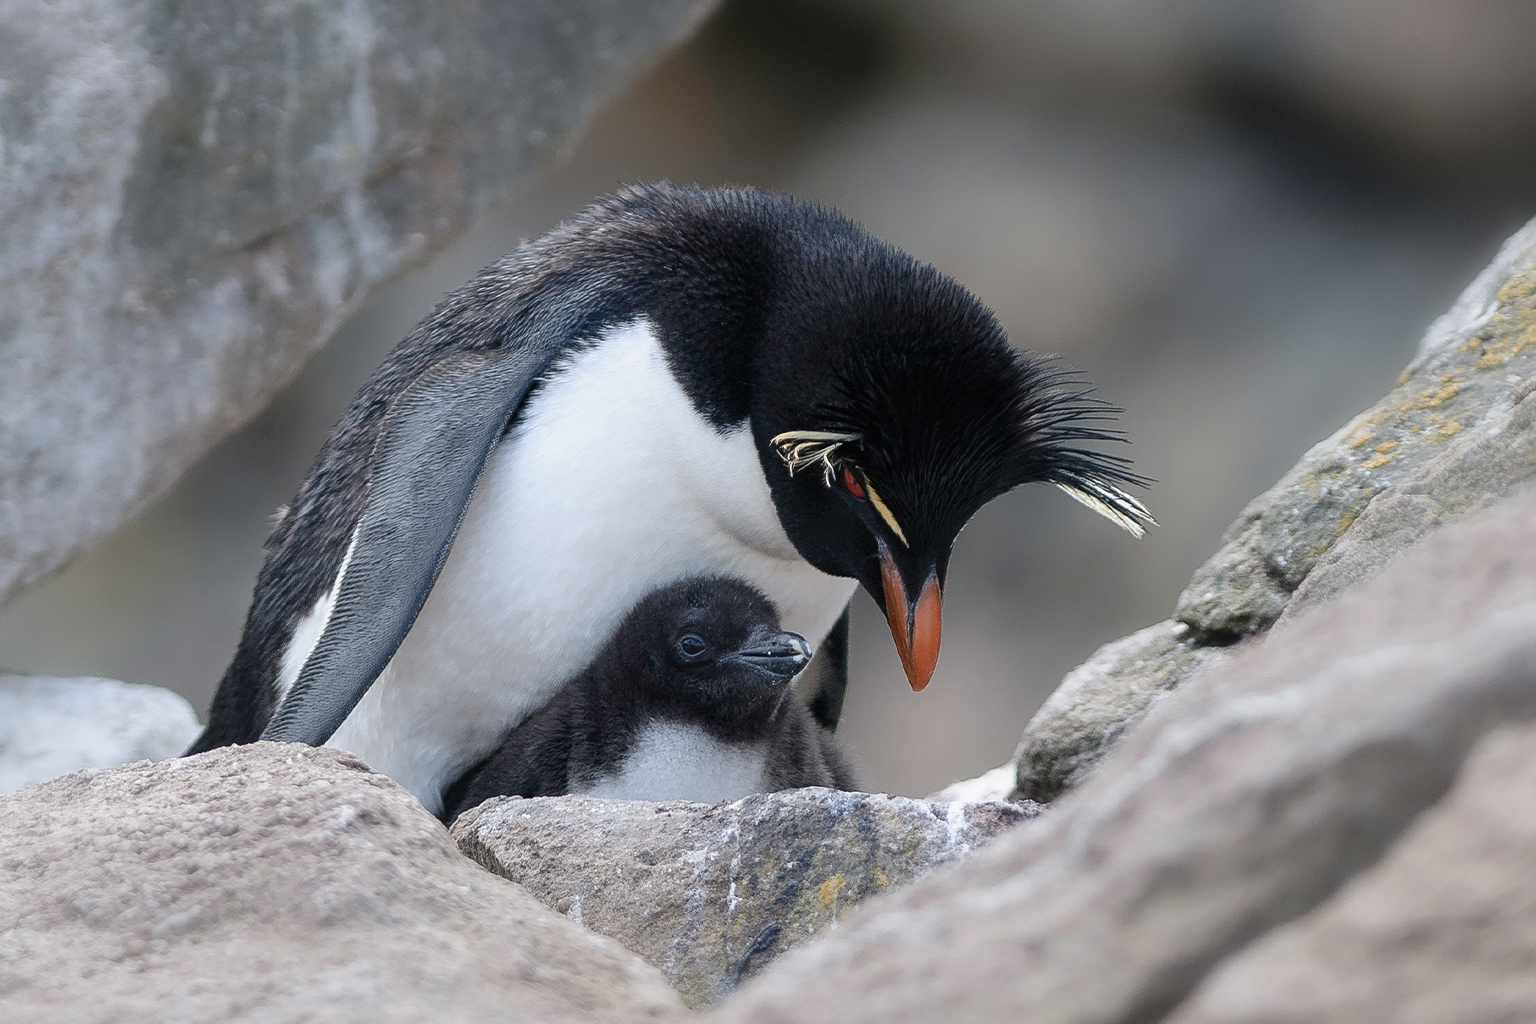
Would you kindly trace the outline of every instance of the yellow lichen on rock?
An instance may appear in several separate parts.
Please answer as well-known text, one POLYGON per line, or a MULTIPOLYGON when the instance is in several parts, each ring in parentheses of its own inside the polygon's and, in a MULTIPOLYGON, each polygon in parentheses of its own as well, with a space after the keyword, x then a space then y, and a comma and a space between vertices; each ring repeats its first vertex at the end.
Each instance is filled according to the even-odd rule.
POLYGON ((1476 363, 1477 368, 1481 370, 1492 369, 1501 365, 1530 346, 1536 345, 1536 325, 1532 325, 1516 337, 1505 338, 1498 341, 1489 343, 1485 350, 1476 363))
POLYGON ((1395 454, 1388 453, 1383 454, 1379 454, 1361 464, 1361 468, 1367 470, 1371 470, 1379 468, 1388 464, 1396 458, 1395 454))
POLYGON ((1536 294, 1536 273, 1521 275, 1514 275, 1502 286, 1497 294, 1497 300, 1502 304, 1509 304, 1521 299, 1536 294))
POLYGON ((1459 394, 1462 381, 1454 374, 1447 374, 1441 376, 1441 386, 1424 392, 1415 404, 1417 408, 1429 409, 1439 407, 1459 394))
POLYGON ((842 873, 834 873, 819 885, 817 892, 817 897, 821 904, 828 907, 832 906, 846 883, 846 879, 842 873))

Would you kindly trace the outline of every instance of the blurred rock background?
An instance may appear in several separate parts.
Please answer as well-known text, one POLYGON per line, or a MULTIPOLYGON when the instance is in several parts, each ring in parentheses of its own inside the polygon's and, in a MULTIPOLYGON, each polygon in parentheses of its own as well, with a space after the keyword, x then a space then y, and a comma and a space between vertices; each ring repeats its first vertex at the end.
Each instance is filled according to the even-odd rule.
POLYGON ((272 509, 289 498, 330 426, 373 365, 442 295, 485 264, 620 182, 658 178, 785 188, 838 206, 882 236, 962 280, 996 310, 1018 345, 1061 354, 1121 407, 1138 469, 1158 480, 1147 499, 1164 526, 1138 544, 1052 490, 1026 489, 992 503, 965 531, 951 567, 944 653, 933 686, 910 694, 874 604, 859 598, 844 732, 879 789, 917 796, 1005 761, 1029 716, 1066 672, 1102 643, 1167 616, 1182 586, 1240 508, 1317 441, 1390 388, 1427 326, 1536 207, 1530 169, 1536 148, 1536 7, 1497 0, 1254 0, 1250 2, 1091 0, 1071 6, 997 0, 831 0, 817 4, 732 0, 687 44, 596 117, 590 129, 544 179, 352 319, 266 412, 208 456, 157 506, 99 549, 0 609, 0 666, 57 675, 96 675, 172 686, 204 710, 237 638, 272 509))

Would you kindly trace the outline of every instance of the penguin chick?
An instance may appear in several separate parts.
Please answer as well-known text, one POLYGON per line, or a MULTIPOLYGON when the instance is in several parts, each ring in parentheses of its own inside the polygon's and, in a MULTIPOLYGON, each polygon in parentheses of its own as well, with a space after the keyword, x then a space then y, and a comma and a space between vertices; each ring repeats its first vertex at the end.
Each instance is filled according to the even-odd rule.
POLYGON ((797 634, 780 631, 777 611, 759 591, 737 580, 691 577, 652 592, 631 611, 588 668, 560 688, 548 703, 518 725, 492 755, 472 769, 445 794, 445 821, 495 795, 546 796, 574 793, 630 799, 722 802, 754 793, 809 786, 855 789, 857 779, 846 756, 793 693, 793 680, 812 657, 808 643, 797 634))

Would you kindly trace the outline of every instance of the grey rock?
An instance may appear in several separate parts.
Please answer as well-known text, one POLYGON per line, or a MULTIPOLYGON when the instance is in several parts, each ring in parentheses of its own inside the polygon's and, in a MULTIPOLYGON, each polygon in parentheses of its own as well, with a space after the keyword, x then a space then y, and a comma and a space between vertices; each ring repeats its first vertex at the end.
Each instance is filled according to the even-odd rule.
POLYGON ((1536 221, 1530 221, 1426 333, 1418 355, 1388 396, 1310 451, 1272 488, 1250 503, 1180 596, 1175 618, 1108 644, 1067 676, 1030 722, 1017 748, 1018 796, 1049 801, 1084 780, 1124 732, 1139 721, 1159 696, 1225 660, 1221 646, 1266 632, 1277 620, 1316 605, 1367 579, 1432 529, 1486 506, 1536 475, 1536 402, 1526 401, 1536 387, 1536 221))
POLYGON ((1534 219, 1507 242, 1493 263, 1469 287, 1453 309, 1430 326, 1417 357, 1384 399, 1309 451, 1275 486, 1251 503, 1227 531, 1217 552, 1198 570, 1179 600, 1175 616, 1206 638, 1229 638, 1260 633, 1277 619, 1297 587, 1380 492, 1409 478, 1445 451, 1449 442, 1463 432, 1508 416, 1516 394, 1536 373, 1536 223, 1534 219))
POLYGON ((1030 827, 1004 836, 977 854, 851 914, 830 937, 787 956, 707 1019, 713 1024, 748 1021, 934 1021, 1128 1022, 1158 1020, 1184 999, 1215 965, 1265 931, 1304 914, 1377 859, 1453 782, 1467 753, 1493 726, 1536 717, 1536 493, 1523 492, 1472 518, 1446 527, 1339 602, 1317 610, 1162 699, 1091 779, 1030 827))
POLYGON ((1038 808, 999 803, 941 805, 906 798, 803 788, 713 806, 686 802, 649 803, 578 796, 528 799, 498 798, 468 812, 455 822, 453 833, 463 851, 490 870, 521 885, 547 905, 628 947, 662 970, 692 1008, 704 1007, 786 951, 821 933, 864 899, 904 884, 935 865, 958 858, 1012 826, 1037 814, 1038 808))
POLYGON ((1426 332, 1419 354, 1387 397, 1310 451, 1271 489, 1249 504, 1179 598, 1175 618, 1109 644, 1068 675, 1028 725, 1016 754, 1019 796, 1048 801, 1084 780, 1120 738, 1161 695, 1226 659, 1221 647, 1264 633, 1294 605, 1297 614, 1370 577, 1434 528, 1484 507, 1536 476, 1536 404, 1527 399, 1536 389, 1536 224, 1534 219, 1506 243, 1497 257, 1426 332))
POLYGON ((1230 655, 1230 650, 1201 644, 1186 626, 1169 619, 1101 647, 1087 662, 1072 671, 1039 709, 1026 728, 1014 758, 1016 773, 1014 798, 1048 802, 1083 781, 1127 730, 1142 719, 1155 701, 1203 669, 1223 663, 1230 655))
POLYGON ((52 678, 0 672, 0 792, 7 792, 84 768, 111 767, 139 760, 160 760, 181 755, 201 729, 191 705, 181 696, 165 688, 98 678, 52 678))
POLYGON ((713 0, 547 0, 422 4, 397 0, 285 0, 268 4, 179 4, 164 0, 72 0, 46 4, 7 0, 0 4, 0 63, 6 83, 0 118, 0 438, 0 600, 54 569, 144 508, 202 453, 261 408, 306 358, 382 283, 446 246, 489 203, 509 194, 608 95, 662 49, 687 35, 713 0))
POLYGON ((1454 789, 1412 826, 1376 867, 1360 875, 1310 914, 1273 931, 1221 965, 1170 1019, 1181 1024, 1294 1024, 1337 1021, 1415 1024, 1512 1024, 1536 1020, 1536 867, 1536 728, 1510 726, 1495 731, 1474 751, 1454 789))
POLYGON ((1282 622, 1374 575, 1390 558, 1412 546, 1438 526, 1489 505, 1525 483, 1536 479, 1536 398, 1536 377, 1531 377, 1513 392, 1514 408, 1503 418, 1492 418, 1457 439, 1423 467, 1373 499, 1357 520, 1319 561, 1293 595, 1281 617, 1282 622))
POLYGON ((571 1022, 673 1020, 682 1009, 661 975, 615 943, 574 926, 517 888, 482 871, 459 853, 445 830, 408 792, 342 751, 265 743, 166 762, 80 772, 0 798, 0 1016, 16 1024, 162 1024, 166 1022, 442 1022, 512 1020, 571 1022))

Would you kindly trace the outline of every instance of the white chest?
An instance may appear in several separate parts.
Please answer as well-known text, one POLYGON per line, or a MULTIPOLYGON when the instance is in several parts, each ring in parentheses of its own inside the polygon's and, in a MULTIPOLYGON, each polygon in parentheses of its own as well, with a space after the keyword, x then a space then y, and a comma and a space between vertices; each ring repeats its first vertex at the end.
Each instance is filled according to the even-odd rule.
MULTIPOLYGON (((509 727, 543 704, 559 685, 584 668, 624 615, 650 591, 691 574, 719 574, 743 578, 760 588, 779 608, 783 626, 820 643, 851 596, 855 582, 822 574, 801 559, 779 525, 747 425, 721 434, 699 416, 669 371, 660 344, 647 322, 621 327, 573 357, 541 387, 512 433, 492 452, 438 582, 397 654, 329 743, 354 752, 404 785, 436 811, 440 787, 489 751, 509 727)), ((331 605, 327 594, 300 625, 284 661, 280 686, 292 685, 331 605)))
POLYGON ((766 740, 750 744, 725 744, 697 726, 668 722, 653 722, 642 731, 619 771, 582 786, 573 786, 573 791, 593 796, 656 801, 679 800, 713 803, 734 800, 763 791, 767 751, 766 740))

